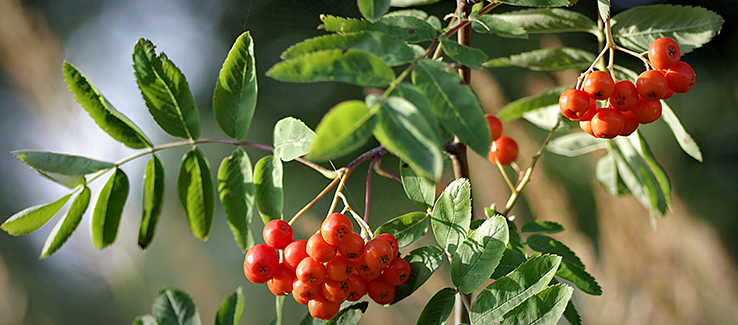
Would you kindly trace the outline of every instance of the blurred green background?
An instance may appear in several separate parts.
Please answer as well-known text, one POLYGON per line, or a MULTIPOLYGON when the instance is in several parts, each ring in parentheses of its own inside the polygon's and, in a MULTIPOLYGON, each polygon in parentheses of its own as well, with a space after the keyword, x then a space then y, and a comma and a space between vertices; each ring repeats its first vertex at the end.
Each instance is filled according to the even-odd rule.
MULTIPOLYGON (((236 36, 249 29, 255 41, 260 95, 248 140, 270 144, 273 124, 283 117, 295 116, 314 128, 328 109, 340 101, 364 97, 362 88, 331 83, 289 84, 264 77, 264 71, 279 61, 279 54, 293 43, 324 33, 316 28, 321 14, 359 17, 354 0, 264 0, 250 1, 154 0, 118 1, 74 0, 36 1, 0 0, 0 153, 0 213, 3 219, 29 206, 49 202, 65 194, 65 189, 37 176, 7 152, 20 149, 49 150, 115 161, 133 153, 101 132, 66 90, 60 71, 64 59, 78 66, 117 108, 137 123, 158 144, 173 141, 150 119, 134 82, 131 56, 133 45, 140 36, 151 40, 175 62, 186 75, 201 111, 202 137, 224 138, 212 118, 212 93, 220 66, 236 36)), ((667 100, 701 148, 705 162, 699 163, 682 152, 663 121, 640 128, 669 174, 675 190, 675 207, 652 231, 647 213, 633 198, 609 198, 593 178, 593 165, 600 153, 578 158, 565 158, 546 153, 521 204, 514 210, 519 220, 540 219, 560 221, 568 230, 558 237, 580 254, 605 291, 603 297, 574 296, 585 324, 738 324, 736 263, 738 252, 738 119, 736 105, 738 65, 737 1, 613 1, 615 13, 637 5, 661 3, 705 6, 725 18, 723 30, 712 42, 683 58, 695 68, 698 81, 690 93, 667 100)), ((241 285, 248 292, 243 324, 266 324, 274 318, 273 297, 264 285, 249 284, 242 273, 243 254, 232 239, 221 207, 217 207, 214 228, 209 240, 202 244, 191 235, 174 189, 179 162, 186 148, 162 151, 167 174, 167 189, 163 212, 153 244, 144 252, 136 246, 144 162, 141 158, 123 167, 131 180, 131 190, 116 244, 99 252, 89 239, 89 214, 67 244, 53 256, 41 262, 37 258, 52 225, 18 239, 0 231, 0 324, 128 324, 138 315, 148 313, 155 294, 165 286, 178 286, 189 292, 197 304, 204 323, 211 323, 221 299, 241 285)), ((504 103, 573 80, 578 72, 551 74, 508 68, 475 73, 472 84, 490 113, 496 113, 504 103)), ((494 58, 559 43, 596 51, 596 39, 584 34, 533 35, 527 41, 475 34, 474 43, 494 58)), ((421 291, 391 309, 372 304, 362 324, 404 324, 414 322, 423 305, 438 288, 451 284, 443 267, 421 291)), ((293 215, 328 183, 323 177, 298 163, 285 165, 285 216, 293 215)), ((371 225, 375 227, 392 217, 417 209, 405 199, 401 186, 376 174, 372 181, 371 225)), ((476 155, 471 158, 476 208, 504 203, 509 193, 492 165, 476 155)), ((546 133, 520 120, 504 126, 520 143, 523 167, 546 133)), ((364 211, 365 165, 350 178, 347 193, 355 210, 364 211)), ((316 229, 330 202, 323 200, 297 226, 298 237, 305 238, 316 229)), ((202 145, 214 172, 232 146, 202 145)), ((288 297, 285 324, 294 324, 307 312, 288 297)), ((454 1, 445 1, 421 8, 440 17, 454 10, 454 1)), ((583 1, 571 8, 595 19, 596 1, 583 1)), ((640 70, 639 63, 622 55, 617 62, 640 70)), ((398 161, 387 155, 382 164, 395 172, 398 161)), ((248 149, 254 163, 266 152, 248 149)), ((255 216, 255 232, 260 242, 261 222, 255 216)), ((348 158, 332 162, 337 168, 349 162, 348 158)), ((503 5, 495 13, 517 9, 503 5)), ((92 184, 93 194, 102 184, 98 182, 92 184)), ((433 244, 428 237, 420 244, 433 244)))

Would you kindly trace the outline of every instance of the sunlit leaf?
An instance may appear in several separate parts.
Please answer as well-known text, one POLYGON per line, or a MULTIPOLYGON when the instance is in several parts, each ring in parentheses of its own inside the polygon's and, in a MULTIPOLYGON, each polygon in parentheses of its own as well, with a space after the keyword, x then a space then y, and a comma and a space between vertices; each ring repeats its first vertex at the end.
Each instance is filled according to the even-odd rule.
POLYGON ((142 209, 142 216, 138 239, 138 245, 144 250, 151 242, 155 232, 161 211, 164 192, 165 178, 164 166, 159 158, 156 154, 152 154, 151 158, 148 162, 145 170, 142 209))
POLYGON ((409 7, 426 5, 435 3, 440 1, 442 0, 391 0, 390 2, 392 6, 397 7, 409 7))
POLYGON ((525 324, 548 325, 555 325, 561 317, 570 299, 573 292, 573 288, 563 285, 555 285, 547 288, 534 296, 529 298, 505 315, 501 325, 525 324))
POLYGON ((366 143, 371 136, 377 121, 376 115, 379 105, 376 110, 370 110, 363 101, 353 100, 340 103, 334 107, 325 115, 316 129, 316 136, 311 145, 307 158, 314 161, 325 161, 341 157, 357 149, 366 143))
POLYGON ((435 201, 436 187, 435 182, 427 178, 420 176, 407 164, 401 161, 400 166, 400 174, 404 190, 407 196, 414 204, 423 209, 431 209, 435 201))
POLYGON ((441 132, 436 118, 429 102, 424 93, 414 85, 406 82, 402 82, 392 91, 390 95, 404 98, 413 104, 418 110, 421 115, 428 121, 430 125, 437 133, 441 132))
POLYGON ((245 251, 255 244, 251 226, 255 202, 252 165, 248 155, 241 147, 234 149, 230 156, 224 158, 219 167, 218 172, 218 191, 221 202, 224 208, 228 223, 235 239, 240 248, 245 251))
POLYGON ((488 60, 487 56, 482 50, 459 44, 442 35, 439 38, 444 52, 450 59, 474 69, 481 70, 482 68, 482 63, 488 60))
POLYGON ((427 232, 430 224, 428 214, 424 212, 411 212, 391 219, 383 224, 374 231, 376 235, 384 233, 392 234, 397 239, 399 247, 405 247, 421 239, 423 235, 427 232))
POLYGON ((558 100, 560 95, 564 90, 572 88, 571 86, 561 86, 547 91, 539 95, 525 97, 514 101, 506 105, 500 113, 499 116, 500 120, 505 121, 511 121, 520 118, 523 114, 558 104, 558 100))
POLYGON ((309 149, 315 137, 315 133, 300 120, 292 117, 288 117, 282 119, 275 124, 273 138, 274 146, 274 156, 286 162, 302 156, 309 152, 309 149))
POLYGON ((672 206, 671 193, 671 184, 669 178, 664 169, 656 160, 655 157, 651 151, 650 147, 643 137, 637 131, 630 136, 628 138, 636 151, 638 152, 650 169, 657 181, 668 207, 672 206))
POLYGON ((589 32, 596 35, 598 34, 597 24, 590 18, 580 13, 570 10, 555 8, 550 9, 529 9, 513 11, 501 14, 490 15, 502 19, 522 27, 529 33, 547 33, 570 32, 589 32))
POLYGON ((255 197, 258 208, 262 219, 265 224, 274 219, 283 219, 283 168, 281 160, 270 155, 262 158, 256 163, 254 170, 254 177, 255 197))
POLYGON ((606 149, 608 145, 606 140, 600 139, 583 132, 575 132, 553 139, 546 148, 547 150, 557 154, 572 157, 578 156, 602 149, 606 149))
POLYGON ((51 203, 30 207, 18 212, 13 215, 0 225, 0 229, 4 230, 9 234, 15 236, 24 235, 37 230, 47 223, 53 216, 57 214, 70 198, 72 194, 71 193, 51 203))
POLYGON ((579 0, 501 0, 499 2, 515 6, 536 7, 555 7, 568 6, 572 5, 579 0))
POLYGON ((295 58, 280 62, 267 71, 266 75, 278 80, 288 82, 303 82, 336 81, 366 87, 386 87, 395 77, 394 72, 382 59, 371 53, 360 50, 352 49, 341 50, 336 49, 312 52, 295 58))
POLYGON ((379 19, 385 14, 386 14, 390 7, 390 0, 357 0, 357 4, 362 16, 369 20, 373 21, 379 19))
POLYGON ((668 104, 663 100, 661 101, 662 107, 662 116, 674 135, 679 145, 683 151, 698 161, 702 162, 703 160, 701 150, 690 134, 686 131, 678 118, 668 104))
POLYGON ((483 65, 488 68, 503 67, 517 67, 526 68, 536 71, 553 71, 576 70, 583 70, 587 69, 595 58, 595 55, 587 51, 568 47, 551 47, 513 55, 508 57, 496 58, 488 61, 483 65))
POLYGON ((86 76, 79 71, 75 66, 65 61, 63 67, 64 78, 70 91, 75 98, 101 129, 107 133, 114 139, 133 149, 139 149, 147 147, 153 147, 152 143, 139 128, 129 119, 117 110, 113 106, 89 81, 86 76))
POLYGON ((213 95, 213 110, 216 121, 221 129, 227 135, 239 141, 245 140, 255 111, 258 91, 256 72, 253 39, 248 31, 242 34, 237 38, 221 68, 213 95))
POLYGON ((100 191, 92 214, 91 231, 91 235, 93 243, 98 249, 102 249, 112 244, 116 239, 121 218, 124 206, 128 196, 129 188, 129 180, 125 173, 120 168, 115 168, 114 172, 100 191))
POLYGON ((240 319, 243 313, 245 304, 245 296, 242 288, 238 287, 236 291, 224 299, 216 315, 215 325, 237 325, 240 323, 240 319))
POLYGON ((574 325, 582 325, 582 321, 580 316, 576 308, 572 302, 570 299, 564 311, 563 315, 569 323, 569 324, 574 325))
POLYGON ((610 4, 610 0, 597 0, 598 10, 599 16, 602 21, 606 21, 611 18, 610 4))
POLYGON ((33 169, 41 172, 45 172, 69 176, 84 176, 98 171, 115 167, 115 164, 79 156, 39 151, 21 150, 23 151, 15 151, 11 152, 14 156, 33 169))
POLYGON ((538 252, 544 253, 555 254, 563 257, 556 275, 571 282, 584 292, 593 295, 602 295, 602 289, 595 279, 595 278, 585 271, 584 265, 574 252, 562 243, 548 236, 535 234, 529 236, 526 242, 530 248, 538 252))
POLYGON ((91 196, 91 190, 86 186, 75 199, 64 217, 59 220, 51 232, 48 236, 39 259, 44 259, 50 256, 63 246, 78 226, 81 221, 84 214, 88 208, 91 196))
POLYGON ((414 292, 424 284, 437 269, 442 265, 444 252, 441 248, 434 246, 422 246, 412 251, 406 256, 402 257, 411 264, 412 273, 407 283, 398 287, 398 295, 393 304, 405 298, 414 292))
POLYGON ((619 175, 616 161, 612 153, 608 152, 609 153, 598 160, 595 170, 595 175, 602 186, 607 192, 614 196, 629 194, 630 192, 619 175))
POLYGON ((614 147, 612 151, 616 161, 619 174, 629 189, 641 203, 645 207, 650 211, 662 216, 666 213, 667 206, 666 199, 657 180, 652 171, 630 141, 626 138, 616 138, 614 147))
POLYGON ((485 24, 483 25, 478 22, 472 22, 472 28, 477 32, 482 33, 493 34, 504 37, 528 39, 528 34, 524 28, 494 15, 482 15, 477 18, 485 24))
POLYGON ((423 309, 416 324, 421 325, 432 325, 434 324, 441 325, 445 324, 453 309, 456 299, 456 290, 453 288, 443 288, 434 294, 423 309))
POLYGON ((150 315, 144 315, 138 317, 133 321, 132 325, 158 325, 158 323, 154 317, 150 315))
POLYGON ((180 201, 185 210, 190 228, 193 234, 199 239, 205 241, 208 237, 212 227, 215 205, 214 190, 208 161, 200 149, 196 147, 184 156, 181 163, 177 183, 177 187, 180 201))
POLYGON ((364 20, 327 15, 320 17, 323 23, 320 27, 330 32, 349 33, 364 31, 378 31, 392 36, 409 43, 415 43, 433 39, 439 34, 434 27, 426 21, 415 17, 405 16, 397 16, 385 17, 380 19, 374 23, 364 20))
POLYGON ((435 203, 431 217, 431 223, 433 232, 436 239, 440 246, 446 250, 449 254, 453 255, 461 244, 466 240, 471 218, 471 186, 469 180, 462 178, 451 182, 438 198, 435 203))
POLYGON ((309 39, 290 47, 281 55, 282 59, 286 60, 298 57, 316 51, 334 49, 356 49, 366 51, 374 54, 391 66, 401 65, 410 62, 416 58, 415 52, 402 41, 388 34, 374 31, 365 31, 363 32, 325 35, 309 39))
POLYGON ((154 301, 152 307, 152 312, 159 325, 202 325, 199 314, 194 303, 187 293, 177 288, 164 288, 158 295, 154 301))
POLYGON ((154 43, 145 39, 139 39, 134 48, 133 60, 136 79, 143 98, 150 113, 159 126, 170 135, 194 140, 200 137, 200 121, 198 109, 184 74, 180 70, 163 52, 156 56, 154 43))
POLYGON ((458 287, 461 292, 468 294, 472 292, 484 284, 490 277, 499 263, 509 239, 507 224, 504 217, 500 216, 496 216, 488 219, 468 237, 456 251, 451 262, 451 272, 452 282, 458 287))

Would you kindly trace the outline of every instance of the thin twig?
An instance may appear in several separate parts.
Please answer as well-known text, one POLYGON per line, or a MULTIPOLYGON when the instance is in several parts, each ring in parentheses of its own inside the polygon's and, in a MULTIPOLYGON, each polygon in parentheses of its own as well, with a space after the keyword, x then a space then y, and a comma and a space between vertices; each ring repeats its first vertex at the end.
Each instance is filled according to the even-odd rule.
POLYGON ((299 211, 292 217, 288 223, 291 225, 301 216, 313 206, 322 198, 340 181, 339 176, 331 181, 315 198, 299 211))

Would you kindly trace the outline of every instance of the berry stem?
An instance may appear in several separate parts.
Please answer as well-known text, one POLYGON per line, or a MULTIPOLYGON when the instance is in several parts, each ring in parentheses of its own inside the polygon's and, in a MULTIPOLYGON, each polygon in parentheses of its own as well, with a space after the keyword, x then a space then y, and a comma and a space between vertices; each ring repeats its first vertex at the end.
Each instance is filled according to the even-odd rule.
POLYGON ((337 185, 341 178, 340 177, 336 177, 310 202, 293 216, 288 223, 289 225, 293 225, 294 222, 314 205, 330 191, 333 187, 337 185))
POLYGON ((381 156, 375 156, 371 162, 367 172, 366 184, 365 189, 365 198, 364 221, 368 223, 368 218, 370 209, 371 197, 371 180, 374 168, 376 167, 376 165, 381 158, 381 156))
MULTIPOLYGON (((512 183, 511 180, 507 174, 504 169, 504 166, 502 166, 498 159, 495 159, 495 164, 498 168, 506 183, 511 191, 515 192, 515 187, 512 183)), ((496 154, 496 151, 495 153, 492 154, 496 154)))

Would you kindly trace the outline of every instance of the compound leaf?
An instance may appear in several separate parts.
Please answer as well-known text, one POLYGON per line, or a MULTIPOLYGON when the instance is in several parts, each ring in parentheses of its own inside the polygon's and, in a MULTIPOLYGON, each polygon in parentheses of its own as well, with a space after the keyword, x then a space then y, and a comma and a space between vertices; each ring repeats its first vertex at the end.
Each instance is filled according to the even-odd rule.
POLYGON ((164 166, 159 158, 156 154, 152 154, 151 158, 148 162, 145 170, 143 194, 142 207, 142 218, 138 238, 138 244, 143 250, 151 243, 156 229, 161 211, 163 198, 164 194, 165 178, 164 166))
POLYGON ((98 249, 102 249, 112 244, 116 239, 121 218, 124 206, 128 196, 129 188, 129 181, 125 173, 121 169, 116 167, 112 175, 100 191, 92 214, 91 231, 93 243, 98 249))
POLYGON ((462 178, 454 181, 449 184, 436 201, 431 216, 431 223, 433 232, 437 242, 443 248, 451 255, 455 254, 458 247, 463 243, 467 236, 469 229, 471 217, 471 186, 469 180, 462 178))
POLYGON ((354 49, 331 49, 313 52, 277 63, 265 75, 281 81, 290 82, 305 82, 336 81, 366 87, 386 87, 395 78, 395 74, 389 65, 376 55, 365 51, 354 49))
POLYGON ((259 212, 264 223, 265 224, 274 219, 282 219, 283 215, 283 166, 281 160, 270 155, 262 158, 256 163, 254 170, 254 177, 255 197, 259 212))
POLYGON ((213 110, 216 121, 221 130, 227 135, 239 141, 245 140, 251 123, 256 106, 258 90, 256 72, 253 39, 248 31, 242 34, 237 38, 221 68, 213 96, 213 110))
POLYGON ((183 157, 178 176, 177 187, 180 201, 185 210, 190 228, 193 234, 199 239, 205 241, 208 237, 212 227, 215 205, 214 190, 208 161, 200 149, 196 147, 190 151, 183 157))
POLYGON ((41 253, 40 259, 44 259, 50 256, 63 246, 78 226, 89 205, 91 196, 91 192, 89 188, 85 186, 83 190, 75 199, 64 217, 59 220, 51 232, 48 236, 41 253))
POLYGON ((218 191, 220 199, 224 208, 227 219, 235 240, 241 249, 245 251, 254 245, 254 237, 252 231, 251 224, 254 211, 255 198, 252 165, 248 155, 241 147, 234 149, 230 156, 224 158, 221 163, 218 170, 218 191))
POLYGON ((486 282, 491 276, 498 264, 504 252, 509 239, 509 235, 506 221, 504 217, 500 216, 496 216, 486 220, 480 227, 473 231, 470 235, 456 251, 451 263, 451 275, 454 285, 458 287, 461 292, 468 294, 474 291, 486 282))

